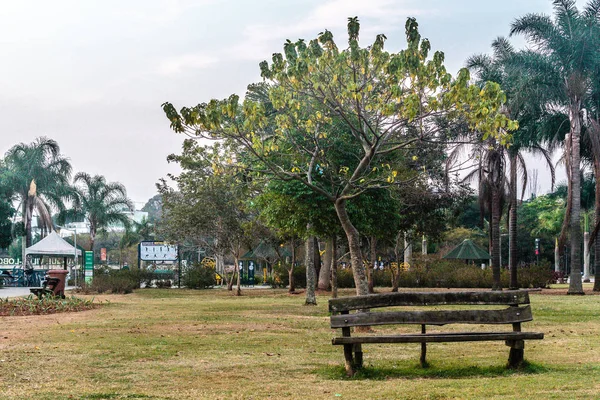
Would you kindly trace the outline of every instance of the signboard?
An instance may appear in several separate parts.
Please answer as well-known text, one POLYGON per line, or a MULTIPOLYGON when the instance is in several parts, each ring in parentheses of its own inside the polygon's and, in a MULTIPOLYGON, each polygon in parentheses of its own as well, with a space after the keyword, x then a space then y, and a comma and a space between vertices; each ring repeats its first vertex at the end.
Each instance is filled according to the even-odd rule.
POLYGON ((101 248, 100 251, 100 260, 102 261, 106 261, 107 259, 107 257, 106 248, 101 248))
POLYGON ((87 283, 91 283, 93 276, 94 259, 94 255, 93 251, 85 251, 84 260, 84 270, 85 282, 87 283))
POLYGON ((139 254, 139 258, 144 261, 176 261, 178 258, 178 247, 175 245, 168 245, 163 242, 153 241, 144 241, 140 243, 138 248, 139 254))
POLYGON ((239 261, 238 270, 238 271, 240 278, 240 282, 241 284, 245 284, 245 277, 243 265, 243 261, 239 261))
POLYGON ((255 278, 254 280, 255 273, 255 269, 254 262, 249 260, 248 265, 247 284, 250 285, 254 285, 254 284, 255 278))

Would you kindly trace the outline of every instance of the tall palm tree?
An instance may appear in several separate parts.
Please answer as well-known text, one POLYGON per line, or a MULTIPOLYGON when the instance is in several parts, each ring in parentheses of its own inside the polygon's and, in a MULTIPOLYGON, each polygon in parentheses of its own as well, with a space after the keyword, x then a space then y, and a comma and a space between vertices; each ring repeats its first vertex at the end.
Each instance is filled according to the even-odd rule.
POLYGON ((74 181, 76 194, 73 204, 73 210, 62 217, 67 216, 77 218, 85 218, 89 225, 90 231, 90 250, 93 251, 95 239, 99 230, 105 229, 114 223, 121 223, 126 226, 130 223, 125 211, 133 209, 133 204, 127 197, 125 187, 119 183, 107 183, 105 177, 98 175, 92 176, 83 172, 75 174, 74 181))
POLYGON ((9 149, 5 156, 5 162, 8 173, 6 184, 20 202, 20 206, 23 224, 23 260, 25 264, 25 248, 31 246, 32 242, 31 224, 33 215, 36 210, 47 230, 51 232, 54 228, 52 221, 50 211, 53 207, 59 210, 65 210, 64 202, 73 195, 69 183, 71 172, 71 166, 68 160, 60 154, 60 147, 56 141, 44 137, 40 137, 30 144, 20 143, 9 149))
POLYGON ((548 94, 553 105, 562 105, 569 115, 570 131, 567 143, 571 205, 570 210, 571 270, 569 294, 584 294, 581 276, 581 253, 582 235, 580 223, 580 150, 582 109, 589 95, 594 71, 598 65, 598 49, 594 47, 593 26, 598 24, 600 13, 600 0, 590 0, 582 11, 578 11, 574 0, 554 0, 554 19, 546 15, 536 14, 528 14, 514 21, 511 27, 511 35, 523 34, 535 50, 521 52, 519 63, 532 77, 531 83, 548 94))
MULTIPOLYGON (((526 78, 519 70, 513 67, 513 63, 516 53, 511 44, 504 38, 500 37, 492 42, 493 56, 483 55, 475 55, 469 58, 466 63, 467 68, 475 72, 481 85, 489 81, 497 82, 506 94, 507 100, 503 107, 503 111, 507 117, 519 121, 519 130, 513 132, 510 146, 504 148, 500 151, 501 155, 507 154, 509 167, 509 248, 510 288, 518 288, 517 265, 517 229, 518 171, 521 171, 522 182, 521 197, 523 197, 527 183, 527 172, 523 155, 523 151, 529 151, 543 156, 549 166, 553 186, 555 176, 550 154, 538 145, 533 137, 530 127, 540 113, 539 102, 530 101, 536 94, 527 92, 525 84, 526 78)), ((504 166, 498 163, 498 167, 504 166)))
POLYGON ((465 141, 458 145, 450 152, 446 161, 446 175, 457 168, 456 165, 465 149, 469 150, 468 166, 464 168, 464 162, 459 163, 458 169, 466 169, 470 170, 462 180, 463 183, 478 181, 478 196, 480 212, 480 223, 483 228, 484 218, 487 210, 490 217, 489 241, 491 249, 492 260, 491 265, 493 277, 493 290, 501 290, 500 271, 500 222, 506 194, 506 186, 507 180, 505 175, 506 157, 506 149, 492 138, 483 141, 481 137, 477 137, 471 142, 465 141), (475 160, 471 164, 470 160, 475 160))

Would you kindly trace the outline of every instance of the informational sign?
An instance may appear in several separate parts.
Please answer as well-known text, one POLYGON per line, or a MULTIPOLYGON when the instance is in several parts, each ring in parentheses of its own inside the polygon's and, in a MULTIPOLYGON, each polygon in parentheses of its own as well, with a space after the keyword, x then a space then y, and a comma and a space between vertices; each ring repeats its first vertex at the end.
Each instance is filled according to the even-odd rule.
POLYGON ((247 284, 250 285, 254 285, 255 279, 255 269, 254 262, 249 260, 248 265, 247 284))
POLYGON ((85 282, 90 284, 93 278, 94 259, 94 255, 93 251, 85 251, 84 260, 84 270, 85 282))
POLYGON ((107 259, 107 257, 106 248, 101 248, 100 251, 100 260, 102 261, 106 261, 107 259))
POLYGON ((176 261, 178 258, 178 247, 175 245, 168 245, 163 242, 153 241, 141 241, 138 248, 140 259, 144 261, 176 261))
POLYGON ((243 265, 243 261, 239 261, 238 267, 238 271, 240 278, 240 282, 241 284, 245 284, 245 277, 243 265))

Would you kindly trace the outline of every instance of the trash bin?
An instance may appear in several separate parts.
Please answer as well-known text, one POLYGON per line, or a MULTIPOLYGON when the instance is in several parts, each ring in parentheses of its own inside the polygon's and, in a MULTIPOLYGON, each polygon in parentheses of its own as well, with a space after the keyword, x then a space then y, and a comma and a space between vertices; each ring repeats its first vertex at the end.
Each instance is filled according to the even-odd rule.
POLYGON ((57 269, 52 269, 47 271, 47 276, 52 278, 56 278, 59 280, 57 285, 53 290, 54 295, 57 296, 65 297, 64 293, 66 281, 66 276, 69 272, 67 270, 57 269))

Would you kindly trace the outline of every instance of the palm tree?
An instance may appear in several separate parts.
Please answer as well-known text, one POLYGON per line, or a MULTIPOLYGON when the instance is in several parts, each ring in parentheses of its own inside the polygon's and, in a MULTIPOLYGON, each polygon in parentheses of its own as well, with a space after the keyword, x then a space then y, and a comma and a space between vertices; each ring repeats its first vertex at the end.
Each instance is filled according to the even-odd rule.
POLYGON ((105 177, 98 175, 92 176, 86 173, 80 172, 75 175, 74 180, 76 194, 73 204, 73 211, 63 214, 63 217, 85 218, 89 224, 90 232, 90 250, 93 251, 95 239, 98 231, 108 228, 111 224, 118 223, 128 226, 130 220, 124 212, 133 209, 132 202, 127 198, 125 187, 119 183, 107 183, 105 177))
POLYGON ((510 35, 523 34, 535 50, 521 52, 518 62, 528 73, 534 86, 547 93, 550 104, 564 106, 569 116, 570 126, 569 138, 565 146, 568 150, 568 162, 571 199, 570 216, 571 263, 572 267, 568 294, 584 294, 581 277, 581 250, 582 236, 580 222, 580 150, 582 109, 589 95, 594 71, 598 65, 598 47, 594 46, 596 27, 600 16, 600 0, 590 0, 581 13, 577 8, 574 0, 554 0, 554 19, 546 15, 536 14, 528 14, 514 21, 511 27, 510 35))
POLYGON ((23 260, 25 264, 25 248, 31 246, 32 242, 31 223, 34 211, 41 217, 41 221, 46 231, 52 231, 54 227, 51 217, 50 211, 53 207, 63 211, 65 207, 64 201, 72 196, 69 181, 71 173, 71 166, 67 158, 61 156, 58 142, 44 137, 40 137, 30 144, 22 143, 16 145, 9 149, 5 156, 5 160, 7 171, 7 186, 20 202, 20 206, 23 224, 23 260))
MULTIPOLYGON (((509 174, 509 248, 510 288, 518 288, 517 265, 517 214, 518 171, 520 171, 523 183, 521 191, 521 198, 523 197, 527 183, 527 172, 523 155, 523 151, 529 151, 543 156, 549 166, 553 186, 555 176, 550 154, 536 143, 530 128, 540 113, 539 102, 532 102, 531 99, 536 93, 528 93, 525 89, 526 77, 517 69, 512 66, 516 53, 511 44, 505 38, 499 37, 492 44, 493 56, 483 55, 476 55, 469 58, 466 63, 467 68, 475 72, 481 85, 489 81, 497 82, 506 94, 507 100, 503 107, 503 111, 507 117, 519 121, 519 130, 513 132, 512 140, 509 146, 498 152, 501 156, 508 154, 509 174)), ((494 153, 499 150, 489 149, 494 153)), ((496 166, 503 167, 504 163, 496 166)), ((496 247, 492 246, 492 253, 496 247)), ((487 154, 492 157, 492 152, 487 154)), ((488 181, 488 185, 492 183, 488 181)))

